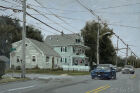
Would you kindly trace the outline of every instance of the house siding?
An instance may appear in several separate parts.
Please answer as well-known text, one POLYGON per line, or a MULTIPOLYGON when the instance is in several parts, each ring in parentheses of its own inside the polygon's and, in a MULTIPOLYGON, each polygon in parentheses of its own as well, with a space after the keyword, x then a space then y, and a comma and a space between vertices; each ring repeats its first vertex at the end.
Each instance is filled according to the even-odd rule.
MULTIPOLYGON (((62 65, 67 65, 72 66, 73 64, 73 58, 77 58, 75 57, 80 58, 86 58, 85 54, 84 53, 77 55, 75 55, 77 54, 73 52, 73 47, 75 46, 57 46, 53 48, 55 49, 54 50, 58 53, 59 53, 62 59, 64 58, 65 59, 66 57, 67 62, 63 61, 65 62, 61 62, 60 60, 60 65, 62 68, 62 65), (63 52, 61 51, 61 47, 67 47, 67 52, 63 52)), ((83 47, 82 49, 85 51, 85 50, 83 47)), ((76 47, 79 48, 79 46, 76 47)))
MULTIPOLYGON (((46 62, 46 56, 42 51, 41 52, 39 48, 34 45, 31 41, 27 40, 26 41, 26 45, 27 43, 26 50, 26 63, 25 67, 29 69, 37 67, 37 66, 41 69, 51 69, 52 65, 52 56, 49 56, 49 60, 50 61, 46 62), (32 57, 34 56, 36 57, 36 61, 34 62, 32 61, 32 57)), ((12 47, 17 49, 16 50, 15 52, 14 50, 14 54, 15 54, 13 57, 11 52, 10 54, 10 66, 14 65, 15 69, 17 66, 21 66, 21 62, 17 62, 17 56, 21 57, 19 58, 22 59, 22 47, 21 47, 22 45, 20 40, 19 42, 13 43, 12 47)), ((54 57, 55 59, 58 57, 54 57)))

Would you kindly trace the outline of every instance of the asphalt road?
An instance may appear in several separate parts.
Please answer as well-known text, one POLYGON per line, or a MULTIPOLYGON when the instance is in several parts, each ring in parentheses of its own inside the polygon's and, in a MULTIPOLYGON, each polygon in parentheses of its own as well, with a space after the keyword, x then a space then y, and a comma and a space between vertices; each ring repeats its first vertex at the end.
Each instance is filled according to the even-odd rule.
POLYGON ((126 74, 117 73, 117 80, 92 80, 90 76, 91 75, 83 76, 64 76, 63 78, 59 78, 41 79, 37 79, 37 78, 32 80, 21 82, 16 82, 5 84, 0 84, 0 93, 140 93, 140 69, 136 69, 136 73, 134 75, 126 74))

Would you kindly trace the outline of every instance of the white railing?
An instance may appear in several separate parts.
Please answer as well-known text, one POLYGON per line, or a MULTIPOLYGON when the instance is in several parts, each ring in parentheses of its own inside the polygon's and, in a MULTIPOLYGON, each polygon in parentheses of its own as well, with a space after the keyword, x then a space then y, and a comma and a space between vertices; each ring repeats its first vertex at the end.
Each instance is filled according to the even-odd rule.
POLYGON ((76 71, 89 71, 90 67, 89 69, 89 66, 81 66, 77 65, 79 66, 74 66, 62 65, 63 70, 76 71))

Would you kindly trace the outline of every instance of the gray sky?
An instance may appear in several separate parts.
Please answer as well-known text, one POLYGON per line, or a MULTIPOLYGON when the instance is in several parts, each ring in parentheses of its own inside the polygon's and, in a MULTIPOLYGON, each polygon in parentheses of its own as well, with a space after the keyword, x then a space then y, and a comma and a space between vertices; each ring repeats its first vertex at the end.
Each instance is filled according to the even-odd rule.
MULTIPOLYGON (((140 31, 140 0, 81 0, 81 2, 96 12, 103 20, 109 24, 115 24, 113 25, 109 25, 110 28, 114 30, 114 32, 122 38, 125 42, 129 44, 131 49, 140 57, 140 31), (119 26, 120 25, 133 26, 129 27, 119 26), (131 28, 133 27, 137 27, 139 28, 131 28), (121 7, 116 7, 116 6, 120 6, 121 7)), ((80 32, 80 30, 84 27, 86 22, 92 20, 96 20, 96 18, 90 13, 80 5, 75 1, 77 0, 38 0, 42 5, 46 7, 47 8, 41 8, 39 4, 38 4, 33 0, 27 0, 27 4, 36 9, 40 12, 44 14, 48 17, 48 19, 40 15, 34 11, 30 9, 27 9, 28 12, 46 23, 56 28, 61 31, 64 31, 64 33, 80 32), (52 13, 60 16, 61 20, 55 17, 52 13)), ((44 36, 46 36, 52 34, 61 34, 49 28, 35 20, 27 16, 27 24, 32 25, 38 28, 42 31, 44 36)), ((6 6, 10 6, 16 8, 21 9, 21 4, 13 1, 17 1, 15 0, 0 0, 0 5, 6 6), (12 2, 13 3, 8 3, 8 2, 12 2), (8 1, 7 3, 4 1, 8 1)), ((18 18, 22 20, 22 13, 14 13, 13 15, 13 12, 9 10, 1 11, 0 9, 0 14, 3 15, 10 15, 14 17, 18 18)), ((116 41, 117 41, 115 37, 112 37, 112 40, 115 47, 116 45, 116 41)), ((119 46, 120 48, 125 47, 121 42, 119 42, 119 46)), ((119 55, 124 57, 125 55, 124 53, 119 52, 119 55)), ((125 52, 125 50, 122 50, 122 52, 125 52)), ((130 52, 129 50, 129 54, 130 56, 130 52)))

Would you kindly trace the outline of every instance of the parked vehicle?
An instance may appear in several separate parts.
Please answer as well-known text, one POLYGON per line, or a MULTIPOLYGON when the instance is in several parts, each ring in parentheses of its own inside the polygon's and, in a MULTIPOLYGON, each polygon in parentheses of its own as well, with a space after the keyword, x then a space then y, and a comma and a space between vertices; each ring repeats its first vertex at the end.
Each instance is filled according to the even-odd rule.
POLYGON ((117 71, 115 72, 119 72, 123 69, 121 67, 113 66, 113 68, 117 71))
POLYGON ((122 69, 122 67, 118 67, 118 71, 119 73, 122 69))
POLYGON ((134 74, 135 72, 134 67, 130 65, 125 65, 123 69, 122 70, 122 74, 134 74))
POLYGON ((113 67, 116 71, 117 73, 118 71, 118 70, 117 66, 113 66, 113 67))
POLYGON ((5 73, 5 62, 0 60, 0 79, 5 73))
POLYGON ((116 79, 116 72, 114 68, 113 69, 113 65, 109 64, 101 64, 97 65, 97 67, 93 70, 91 72, 91 78, 94 79, 116 79))

